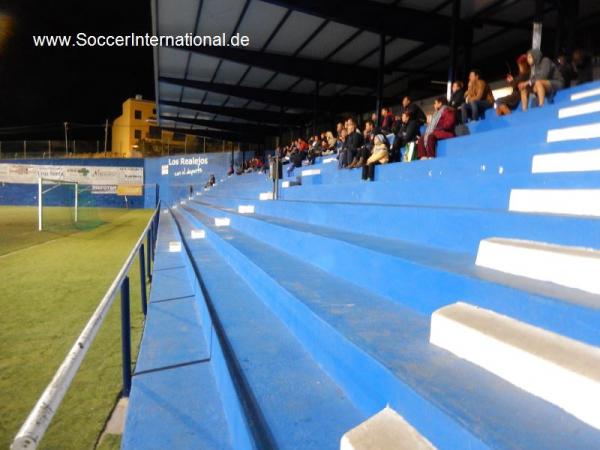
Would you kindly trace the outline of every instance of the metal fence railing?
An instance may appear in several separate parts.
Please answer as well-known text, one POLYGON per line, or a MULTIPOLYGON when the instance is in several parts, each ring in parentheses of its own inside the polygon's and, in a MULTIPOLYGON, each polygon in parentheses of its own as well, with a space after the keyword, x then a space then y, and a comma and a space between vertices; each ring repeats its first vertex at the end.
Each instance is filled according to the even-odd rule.
POLYGON ((122 395, 128 398, 131 386, 131 348, 130 307, 129 303, 130 293, 129 273, 136 256, 139 256, 141 296, 142 310, 145 316, 147 311, 146 276, 150 282, 160 214, 160 202, 111 285, 87 323, 59 368, 16 435, 11 446, 11 450, 32 450, 36 449, 68 390, 84 358, 106 317, 109 310, 120 290, 121 310, 122 357, 122 372, 123 382, 122 395), (144 241, 146 241, 147 252, 145 252, 144 241))

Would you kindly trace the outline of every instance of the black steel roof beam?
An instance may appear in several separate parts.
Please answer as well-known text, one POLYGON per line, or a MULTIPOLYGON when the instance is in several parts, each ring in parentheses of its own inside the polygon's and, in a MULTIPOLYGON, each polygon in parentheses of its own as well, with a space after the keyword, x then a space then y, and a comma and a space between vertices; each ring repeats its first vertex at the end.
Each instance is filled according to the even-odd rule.
POLYGON ((379 34, 424 42, 433 42, 447 45, 451 27, 451 19, 445 16, 407 8, 387 5, 370 0, 345 0, 342 5, 336 1, 310 0, 262 0, 267 2, 354 27, 379 34))
POLYGON ((246 120, 266 123, 277 124, 282 120, 286 125, 300 125, 308 119, 303 115, 286 113, 282 115, 278 112, 253 110, 249 109, 209 105, 197 103, 170 101, 160 101, 161 105, 203 112, 211 114, 227 116, 246 120))
POLYGON ((218 58, 287 74, 324 82, 332 82, 367 87, 372 87, 376 79, 376 71, 372 69, 363 67, 355 67, 346 64, 329 62, 302 57, 260 52, 260 51, 227 47, 193 47, 174 47, 218 58))
MULTIPOLYGON (((258 143, 263 144, 265 141, 265 136, 255 134, 253 135, 225 132, 213 130, 195 129, 168 127, 161 127, 162 130, 189 135, 193 135, 210 138, 228 141, 250 143, 258 143)), ((162 120, 176 120, 176 118, 169 119, 167 116, 162 120)))
MULTIPOLYGON (((277 127, 245 123, 228 122, 202 119, 194 119, 179 117, 174 121, 179 123, 210 128, 218 130, 222 130, 243 133, 264 135, 277 136, 279 131, 277 127)), ((161 120, 174 120, 174 119, 167 116, 161 116, 161 120)))

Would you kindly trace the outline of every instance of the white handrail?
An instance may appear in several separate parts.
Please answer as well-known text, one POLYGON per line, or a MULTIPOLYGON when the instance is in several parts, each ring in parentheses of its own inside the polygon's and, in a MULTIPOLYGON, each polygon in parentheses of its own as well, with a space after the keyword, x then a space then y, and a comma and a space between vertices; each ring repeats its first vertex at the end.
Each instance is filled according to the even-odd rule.
POLYGON ((123 280, 127 275, 142 242, 160 209, 160 205, 158 205, 115 279, 101 301, 59 368, 16 435, 11 445, 11 450, 35 450, 51 422, 84 358, 106 316, 123 280))

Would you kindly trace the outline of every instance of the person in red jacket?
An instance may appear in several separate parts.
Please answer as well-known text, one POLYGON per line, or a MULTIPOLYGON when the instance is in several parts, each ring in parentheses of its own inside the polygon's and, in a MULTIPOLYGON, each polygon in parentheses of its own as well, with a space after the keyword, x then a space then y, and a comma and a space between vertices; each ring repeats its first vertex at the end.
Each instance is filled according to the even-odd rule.
POLYGON ((434 100, 434 106, 435 112, 424 134, 418 141, 418 155, 419 159, 426 159, 435 158, 437 142, 439 140, 455 137, 454 130, 456 123, 456 115, 454 110, 447 105, 447 99, 444 97, 439 97, 434 100))

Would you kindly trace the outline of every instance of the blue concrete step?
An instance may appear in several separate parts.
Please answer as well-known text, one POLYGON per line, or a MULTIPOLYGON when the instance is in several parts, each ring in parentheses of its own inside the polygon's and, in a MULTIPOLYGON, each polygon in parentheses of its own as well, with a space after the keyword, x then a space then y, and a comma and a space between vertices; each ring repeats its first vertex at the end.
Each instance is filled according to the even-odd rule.
MULTIPOLYGON (((374 412, 389 404, 435 445, 442 449, 471 448, 588 448, 600 439, 600 432, 585 425, 551 405, 523 392, 498 378, 428 344, 429 318, 416 310, 374 294, 372 289, 366 289, 337 276, 347 268, 343 263, 328 271, 324 271, 258 239, 229 227, 215 227, 212 217, 185 207, 184 215, 196 226, 204 228, 210 241, 252 288, 289 327, 328 373, 341 385, 358 406, 374 412)), ((355 261, 363 261, 363 272, 382 270, 377 264, 370 265, 358 256, 352 256, 355 261)), ((295 248, 299 244, 290 233, 289 248, 295 248)), ((320 249, 321 255, 332 255, 329 249, 320 249)), ((417 284, 422 281, 415 278, 411 283, 417 284)), ((439 293, 430 291, 430 296, 434 297, 439 293)))
POLYGON ((229 208, 230 212, 236 212, 239 205, 253 205, 257 215, 290 220, 308 225, 314 225, 376 237, 391 238, 452 251, 464 252, 475 255, 480 241, 491 236, 502 236, 512 238, 533 240, 573 246, 600 248, 600 219, 552 215, 533 214, 486 210, 443 207, 417 208, 410 206, 387 206, 371 204, 297 201, 280 200, 263 202, 232 197, 207 197, 198 202, 218 207, 229 208))
MULTIPOLYGON (((216 315, 215 321, 224 332, 239 378, 238 382, 246 393, 244 400, 255 412, 260 438, 256 448, 307 449, 338 448, 341 435, 365 419, 366 415, 355 407, 351 401, 318 365, 310 354, 296 339, 287 328, 266 306, 262 300, 230 265, 228 259, 204 239, 193 240, 185 238, 196 267, 207 300, 212 306, 216 315)), ((183 208, 178 208, 174 213, 184 236, 191 236, 191 230, 198 227, 188 221, 183 208)))
POLYGON ((234 448, 211 362, 211 352, 205 341, 199 309, 199 299, 194 295, 193 282, 187 274, 184 254, 167 252, 169 241, 179 240, 170 216, 163 215, 160 222, 155 261, 153 282, 143 336, 133 378, 121 448, 125 450, 180 448, 228 449, 234 448))
POLYGON ((555 173, 530 175, 525 173, 505 174, 483 173, 469 177, 464 177, 457 174, 448 176, 444 174, 428 177, 369 182, 361 180, 359 172, 355 171, 349 175, 355 176, 355 179, 340 183, 296 186, 281 190, 279 197, 286 200, 346 202, 355 203, 371 203, 381 205, 446 206, 453 207, 508 210, 511 189, 562 188, 597 188, 600 184, 600 177, 594 172, 576 173, 555 173))
POLYGON ((191 208, 211 217, 230 217, 232 227, 311 263, 316 266, 392 300, 406 305, 427 315, 458 298, 468 298, 471 302, 550 330, 600 346, 600 296, 552 284, 526 279, 481 268, 474 265, 475 256, 460 252, 453 252, 396 240, 378 238, 314 225, 308 225, 283 219, 240 215, 205 205, 193 204, 191 208))

